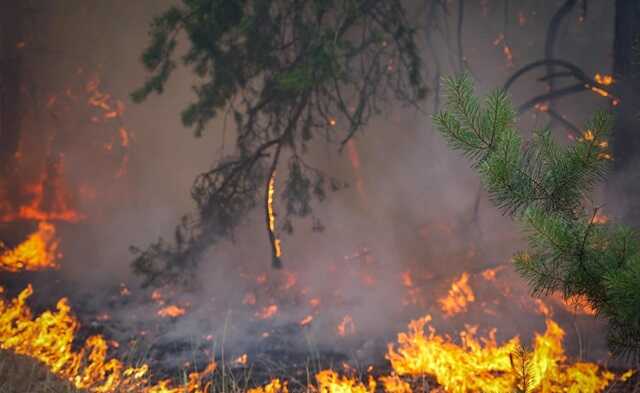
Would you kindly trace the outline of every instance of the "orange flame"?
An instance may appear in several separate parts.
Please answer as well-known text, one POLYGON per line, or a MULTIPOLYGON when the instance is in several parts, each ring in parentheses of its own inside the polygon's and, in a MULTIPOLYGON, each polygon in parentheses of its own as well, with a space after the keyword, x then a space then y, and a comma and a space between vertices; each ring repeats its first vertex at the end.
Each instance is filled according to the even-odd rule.
POLYGON ((286 381, 281 381, 276 378, 271 381, 266 385, 261 387, 253 388, 248 390, 247 393, 288 393, 288 387, 286 381))
POLYGON ((276 222, 275 211, 273 205, 274 196, 275 190, 275 180, 276 172, 274 170, 269 182, 268 187, 267 209, 269 220, 269 230, 273 238, 273 245, 275 252, 275 257, 280 257, 282 256, 280 239, 278 239, 275 232, 276 230, 276 222))
POLYGON ((304 326, 308 325, 313 321, 313 317, 312 315, 308 315, 299 322, 300 326, 304 326))
POLYGON ((464 272, 459 279, 453 282, 447 296, 439 299, 438 301, 443 312, 447 316, 451 316, 466 311, 468 303, 475 301, 475 296, 468 282, 469 281, 469 277, 468 273, 464 272))
POLYGON ((255 316, 259 319, 265 320, 274 317, 278 312, 278 306, 274 304, 272 304, 261 309, 260 311, 256 312, 255 316))
POLYGON ((176 318, 185 314, 186 313, 186 309, 175 305, 170 305, 159 309, 156 314, 164 318, 176 318))
POLYGON ((40 222, 38 225, 38 230, 30 235, 26 240, 13 249, 7 251, 0 240, 0 270, 15 272, 25 270, 34 271, 60 267, 55 260, 62 255, 58 252, 59 242, 56 237, 54 225, 46 222, 40 222))
POLYGON ((345 315, 340 323, 338 324, 337 329, 338 334, 343 337, 350 335, 355 333, 355 324, 351 316, 349 315, 345 315))
POLYGON ((64 189, 62 182, 62 175, 64 170, 62 155, 54 162, 49 163, 47 170, 43 171, 38 182, 24 186, 23 193, 31 199, 29 203, 20 206, 17 211, 11 211, 10 207, 0 206, 0 222, 9 222, 19 220, 46 221, 56 221, 77 222, 86 217, 73 209, 69 205, 69 195, 64 189))

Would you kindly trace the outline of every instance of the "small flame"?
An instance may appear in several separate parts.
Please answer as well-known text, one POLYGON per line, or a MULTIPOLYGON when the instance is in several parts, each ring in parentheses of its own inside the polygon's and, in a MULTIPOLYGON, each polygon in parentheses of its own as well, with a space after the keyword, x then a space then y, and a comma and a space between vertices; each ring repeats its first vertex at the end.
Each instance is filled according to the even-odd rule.
POLYGON ((595 81, 602 85, 608 86, 613 84, 614 83, 614 79, 612 75, 607 75, 609 74, 602 75, 598 73, 596 73, 594 77, 595 81))
POLYGON ((467 311, 467 305, 475 300, 475 296, 468 282, 469 281, 469 277, 468 273, 464 272, 459 279, 453 282, 447 296, 439 299, 438 302, 440 305, 441 309, 446 316, 452 316, 459 313, 467 311))
POLYGON ((260 387, 249 389, 246 393, 289 393, 288 389, 287 382, 276 378, 270 381, 267 385, 260 387))
POLYGON ((167 318, 176 318, 181 316, 185 314, 186 313, 186 309, 178 306, 176 305, 169 305, 158 310, 157 313, 160 317, 167 318))
POLYGON ((355 333, 355 324, 351 316, 349 315, 345 315, 337 327, 337 331, 340 336, 344 337, 348 335, 351 335, 355 333))
POLYGON ((313 321, 313 317, 312 315, 308 315, 299 322, 300 326, 304 326, 308 325, 313 321))
POLYGON ((255 316, 259 319, 263 320, 272 318, 273 317, 278 313, 278 306, 274 304, 272 304, 261 309, 260 311, 256 312, 255 316))

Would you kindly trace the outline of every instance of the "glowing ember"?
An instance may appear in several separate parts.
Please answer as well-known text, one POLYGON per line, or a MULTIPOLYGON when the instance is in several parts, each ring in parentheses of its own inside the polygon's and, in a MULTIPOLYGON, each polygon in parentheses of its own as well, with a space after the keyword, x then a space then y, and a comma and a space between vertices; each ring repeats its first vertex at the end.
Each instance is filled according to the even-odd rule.
POLYGON ((610 75, 606 75, 608 74, 603 75, 596 73, 594 77, 594 80, 600 84, 601 84, 606 86, 611 85, 614 83, 614 78, 610 75))
POLYGON ((234 363, 238 364, 239 365, 247 365, 248 361, 248 356, 246 353, 244 354, 235 359, 234 363))
POLYGON ((491 269, 488 269, 484 270, 481 274, 484 279, 488 281, 495 281, 496 277, 496 275, 499 271, 503 269, 503 267, 502 266, 491 269))
POLYGON ((351 316, 349 315, 345 315, 340 323, 338 324, 337 329, 338 334, 343 337, 354 334, 355 332, 355 324, 351 316))
POLYGON ((272 304, 261 309, 260 311, 256 312, 255 316, 259 319, 266 320, 264 319, 269 319, 273 317, 277 314, 278 310, 278 306, 274 304, 272 304))
POLYGON ((56 237, 54 225, 42 221, 38 225, 38 230, 30 235, 26 240, 11 250, 6 250, 1 241, 0 244, 0 270, 15 272, 25 270, 34 271, 60 267, 55 260, 61 256, 58 251, 59 242, 56 237))
POLYGON ((185 314, 186 313, 186 309, 175 305, 170 305, 159 309, 156 314, 164 318, 176 318, 185 314))
MULTIPOLYGON (((397 374, 401 376, 414 376, 425 375, 433 377, 447 392, 456 393, 484 391, 489 392, 510 392, 517 381, 513 368, 513 357, 520 345, 517 337, 501 345, 496 344, 495 330, 490 333, 488 337, 480 339, 475 338, 476 328, 468 327, 460 335, 461 345, 454 343, 450 338, 437 335, 435 330, 429 325, 427 335, 424 330, 431 318, 428 316, 409 323, 409 332, 398 334, 398 348, 389 343, 387 356, 397 374)), ((576 392, 601 392, 615 378, 614 374, 601 369, 597 364, 580 362, 567 364, 562 343, 564 332, 555 322, 548 320, 546 332, 535 337, 533 351, 530 355, 531 370, 533 370, 532 389, 547 392, 563 391, 567 387, 576 392)))
POLYGON ((475 296, 468 282, 469 281, 469 277, 468 273, 464 272, 459 279, 453 282, 447 296, 439 299, 438 302, 440 305, 441 309, 446 316, 451 316, 463 312, 467 310, 467 305, 475 300, 475 296))
POLYGON ((311 315, 309 315, 307 316, 298 323, 302 326, 310 325, 309 324, 313 321, 313 316, 311 315))
POLYGON ((243 304, 250 305, 255 305, 256 303, 256 297, 254 293, 252 292, 247 292, 244 297, 243 302, 243 304))
POLYGON ((163 380, 152 386, 149 382, 149 367, 145 364, 135 367, 127 367, 116 359, 107 357, 108 343, 100 336, 92 336, 76 351, 73 342, 79 325, 77 319, 71 315, 70 308, 66 299, 61 299, 58 303, 55 311, 46 311, 34 317, 26 302, 33 292, 30 286, 9 302, 0 299, 0 349, 10 350, 18 354, 27 355, 40 361, 50 368, 53 373, 72 382, 78 389, 86 389, 92 392, 114 392, 119 391, 151 393, 202 393, 206 391, 201 382, 202 378, 215 371, 216 365, 213 361, 202 373, 190 373, 184 385, 173 388, 169 380, 163 380))

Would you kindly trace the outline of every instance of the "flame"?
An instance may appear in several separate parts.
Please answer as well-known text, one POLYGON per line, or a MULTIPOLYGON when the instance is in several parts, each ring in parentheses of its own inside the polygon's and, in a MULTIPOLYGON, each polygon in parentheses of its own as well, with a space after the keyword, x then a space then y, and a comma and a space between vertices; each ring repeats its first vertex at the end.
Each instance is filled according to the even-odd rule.
POLYGON ((596 315, 596 311, 589 303, 585 296, 576 296, 568 299, 564 299, 561 293, 555 293, 550 297, 554 300, 566 310, 572 313, 580 315, 596 315))
POLYGON ((265 307, 260 310, 260 311, 256 312, 255 316, 259 319, 265 320, 274 317, 278 312, 278 306, 274 304, 265 307))
POLYGON ((275 190, 275 181, 276 171, 274 170, 268 184, 267 212, 269 220, 268 227, 271 234, 273 240, 272 242, 275 252, 275 256, 279 258, 282 256, 280 239, 278 239, 275 233, 276 227, 276 220, 275 211, 273 205, 274 196, 275 190))
MULTIPOLYGON (((512 354, 520 347, 519 339, 516 337, 499 346, 496 342, 494 329, 487 338, 475 338, 477 328, 468 326, 460 335, 461 345, 455 344, 450 338, 437 335, 435 329, 429 326, 427 335, 424 329, 431 319, 430 315, 409 323, 409 333, 399 333, 397 348, 389 343, 387 357, 396 373, 401 376, 414 376, 425 375, 433 377, 448 393, 485 391, 490 392, 510 391, 517 381, 512 369, 512 354)), ((569 387, 571 392, 601 392, 615 378, 614 374, 604 370, 594 363, 579 362, 569 365, 561 343, 565 332, 553 321, 547 320, 545 334, 536 334, 530 359, 533 372, 533 388, 545 392, 563 392, 569 387)))
POLYGON ((345 315, 337 327, 337 331, 340 336, 344 337, 348 335, 351 335, 355 333, 355 324, 351 316, 349 315, 345 315))
POLYGON ((316 374, 316 380, 318 385, 317 390, 320 393, 374 393, 376 387, 376 383, 370 376, 368 385, 365 385, 354 378, 340 376, 332 370, 323 370, 316 374))
POLYGON ((38 230, 30 235, 26 240, 11 250, 6 250, 2 242, 0 240, 0 270, 15 272, 24 270, 31 271, 35 271, 60 267, 55 260, 62 255, 58 252, 59 242, 56 237, 54 225, 46 222, 40 222, 38 225, 38 230))
POLYGON ((397 374, 392 374, 389 376, 383 376, 379 379, 383 384, 385 392, 388 393, 412 393, 412 390, 409 384, 401 379, 397 374))
POLYGON ((174 388, 169 380, 163 380, 152 386, 149 382, 149 367, 145 364, 135 367, 126 366, 118 360, 107 356, 108 342, 101 336, 90 336, 76 351, 74 341, 79 324, 76 318, 72 315, 68 301, 64 298, 58 301, 55 311, 46 311, 35 317, 26 302, 33 292, 32 287, 30 285, 11 301, 0 300, 0 349, 8 350, 37 359, 44 364, 55 374, 70 381, 79 389, 86 389, 92 392, 100 392, 133 391, 145 393, 205 393, 208 387, 202 385, 202 378, 216 370, 216 363, 212 361, 202 373, 190 373, 185 384, 174 388))
POLYGON ((499 267, 487 269, 482 272, 481 274, 483 278, 487 281, 489 281, 494 282, 496 278, 497 273, 504 268, 503 266, 499 266, 499 267))
POLYGON ((438 302, 440 305, 441 309, 446 316, 451 316, 466 311, 468 303, 475 301, 475 296, 468 282, 469 281, 469 277, 468 273, 464 272, 459 279, 453 282, 447 296, 439 299, 438 302))
POLYGON ((271 381, 266 385, 262 387, 253 388, 248 390, 247 393, 288 393, 288 387, 286 381, 281 381, 276 378, 271 381))
POLYGON ((84 216, 70 207, 69 196, 65 190, 62 180, 64 170, 63 157, 61 154, 57 160, 51 161, 41 175, 39 181, 34 183, 25 185, 21 191, 26 196, 30 197, 30 202, 22 205, 15 211, 7 206, 0 205, 0 222, 9 222, 19 220, 46 221, 56 221, 77 222, 85 218, 84 216))
POLYGON ((175 305, 170 305, 159 309, 156 314, 164 318, 176 318, 185 314, 186 313, 186 309, 175 305))
POLYGON ((609 74, 602 75, 598 73, 596 73, 594 77, 595 81, 602 85, 608 86, 613 84, 614 83, 614 79, 612 75, 607 75, 609 74))
POLYGON ((252 292, 247 292, 244 297, 243 302, 243 304, 250 305, 255 305, 257 300, 255 294, 252 292))
POLYGON ((308 325, 313 321, 313 317, 312 315, 308 315, 299 322, 300 326, 304 326, 308 325))

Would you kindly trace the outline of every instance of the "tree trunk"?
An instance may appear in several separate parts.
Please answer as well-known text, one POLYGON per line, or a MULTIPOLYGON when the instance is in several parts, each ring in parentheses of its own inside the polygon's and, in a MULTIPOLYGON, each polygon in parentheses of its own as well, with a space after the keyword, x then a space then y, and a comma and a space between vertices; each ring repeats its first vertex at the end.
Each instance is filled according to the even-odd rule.
POLYGON ((636 0, 616 0, 614 51, 614 75, 617 81, 615 91, 621 102, 615 108, 615 127, 613 135, 613 172, 610 185, 609 199, 610 209, 622 215, 622 220, 630 224, 640 224, 640 177, 638 173, 640 153, 640 3, 636 0))
POLYGON ((13 0, 0 1, 0 178, 6 178, 11 172, 14 156, 18 149, 20 137, 20 88, 21 80, 20 57, 22 34, 22 7, 22 2, 13 0))

